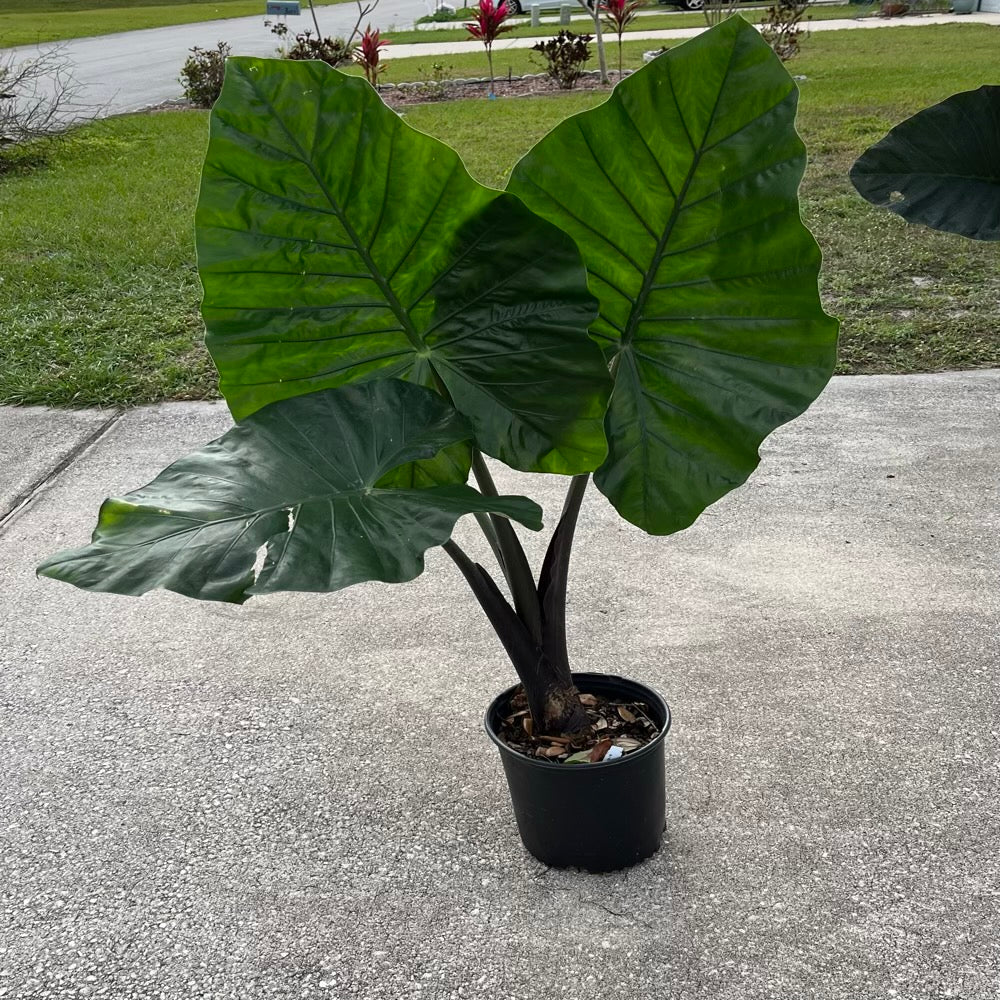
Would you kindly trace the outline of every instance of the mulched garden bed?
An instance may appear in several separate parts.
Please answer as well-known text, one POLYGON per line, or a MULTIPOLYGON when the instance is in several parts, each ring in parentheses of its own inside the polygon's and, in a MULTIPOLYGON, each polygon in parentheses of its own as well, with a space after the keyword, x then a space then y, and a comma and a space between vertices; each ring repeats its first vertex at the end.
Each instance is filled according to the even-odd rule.
MULTIPOLYGON (((379 93, 387 105, 393 108, 431 102, 465 99, 488 99, 490 91, 489 79, 427 81, 418 83, 384 84, 379 85, 379 93)), ((495 80, 494 92, 497 99, 519 97, 570 93, 546 74, 533 74, 519 77, 503 78, 495 80)), ((605 85, 600 82, 600 74, 596 72, 586 72, 577 80, 573 90, 606 90, 617 81, 618 73, 609 71, 610 84, 605 85)))
MULTIPOLYGON (((489 79, 479 78, 387 84, 379 84, 378 92, 388 106, 395 108, 427 103, 467 99, 488 99, 490 91, 489 79)), ((516 77, 496 79, 494 89, 496 99, 570 93, 570 90, 562 88, 547 74, 541 73, 516 77)), ((609 85, 601 84, 598 71, 586 71, 575 83, 574 90, 608 90, 618 79, 618 71, 609 71, 609 85)), ((153 113, 196 109, 197 105, 185 99, 173 99, 144 109, 146 113, 153 113)), ((626 70, 623 76, 628 76, 631 71, 626 70)))

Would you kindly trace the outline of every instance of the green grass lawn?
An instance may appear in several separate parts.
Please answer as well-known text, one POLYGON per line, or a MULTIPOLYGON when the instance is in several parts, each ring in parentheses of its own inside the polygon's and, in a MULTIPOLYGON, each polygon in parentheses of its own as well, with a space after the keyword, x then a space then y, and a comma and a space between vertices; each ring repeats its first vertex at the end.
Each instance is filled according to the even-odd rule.
MULTIPOLYGON (((4 335, 0 342, 0 403, 127 404, 166 398, 199 398, 215 394, 213 373, 200 342, 197 279, 193 262, 193 210, 206 135, 206 113, 186 112, 134 116, 93 124, 52 149, 46 167, 25 166, 0 178, 0 308, 4 335)), ((996 28, 963 25, 815 35, 791 69, 803 76, 800 127, 812 155, 803 188, 803 213, 826 253, 822 285, 828 310, 844 317, 840 372, 910 372, 1000 365, 1000 276, 995 247, 907 225, 890 213, 872 208, 853 193, 845 174, 856 155, 904 116, 957 91, 978 86, 995 62, 996 28)), ((517 158, 556 122, 605 98, 592 92, 531 99, 472 100, 414 106, 404 112, 410 124, 454 144, 479 180, 500 187, 517 158)), ((636 61, 644 45, 627 46, 628 59, 636 61)))
MULTIPOLYGON (((0 47, 9 47, 157 27, 263 14, 265 0, 109 0, 0 0, 0 47)), ((312 26, 303 0, 303 28, 312 26)), ((315 0, 316 5, 346 2, 351 0, 315 0)))

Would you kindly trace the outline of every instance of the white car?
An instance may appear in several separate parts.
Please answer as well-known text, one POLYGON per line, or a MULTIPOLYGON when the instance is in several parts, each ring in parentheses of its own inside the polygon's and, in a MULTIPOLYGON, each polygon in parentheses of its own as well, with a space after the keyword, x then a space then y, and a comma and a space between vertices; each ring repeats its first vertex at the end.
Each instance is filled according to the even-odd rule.
MULTIPOLYGON (((537 6, 542 10, 552 10, 557 11, 563 6, 569 6, 573 12, 580 12, 583 8, 578 0, 505 0, 510 15, 514 15, 530 13, 532 7, 537 6)), ((587 9, 592 8, 592 0, 587 3, 587 9)))

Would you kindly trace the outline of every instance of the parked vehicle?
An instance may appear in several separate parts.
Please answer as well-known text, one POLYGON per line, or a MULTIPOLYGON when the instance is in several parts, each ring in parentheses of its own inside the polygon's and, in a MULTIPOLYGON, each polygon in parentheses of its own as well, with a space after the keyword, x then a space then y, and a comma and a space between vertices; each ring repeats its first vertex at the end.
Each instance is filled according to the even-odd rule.
MULTIPOLYGON (((532 7, 537 6, 542 10, 553 10, 557 11, 563 6, 569 6, 575 12, 580 9, 580 3, 576 0, 506 0, 508 11, 511 16, 530 13, 532 7)), ((588 0, 587 7, 592 9, 592 0, 588 0)))

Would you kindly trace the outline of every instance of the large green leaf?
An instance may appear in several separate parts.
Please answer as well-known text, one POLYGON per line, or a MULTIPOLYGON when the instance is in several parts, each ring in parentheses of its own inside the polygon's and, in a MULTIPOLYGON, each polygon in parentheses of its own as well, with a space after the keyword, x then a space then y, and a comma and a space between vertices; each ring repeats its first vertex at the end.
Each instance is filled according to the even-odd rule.
POLYGON ((420 575, 425 549, 447 542, 456 520, 465 513, 488 512, 514 518, 532 529, 541 528, 540 507, 524 497, 486 498, 464 484, 417 489, 386 489, 377 485, 389 470, 433 455, 470 434, 468 423, 431 391, 396 380, 381 380, 323 391, 268 405, 198 452, 176 462, 144 488, 103 504, 91 545, 60 553, 39 566, 39 573, 88 589, 136 595, 160 587, 196 598, 241 603, 251 595, 284 590, 334 591, 362 581, 404 582, 420 575))
POLYGON ((758 448, 765 435, 803 411, 827 383, 835 361, 836 322, 823 313, 816 288, 820 251, 800 220, 796 195, 806 157, 793 125, 797 93, 791 78, 755 30, 736 17, 663 55, 616 86, 607 103, 564 121, 518 163, 507 186, 533 209, 570 233, 582 250, 601 312, 592 329, 612 365, 616 380, 606 422, 610 454, 594 480, 623 516, 651 533, 666 534, 687 526, 711 503, 745 480, 759 462, 758 448))
POLYGON ((518 199, 475 183, 453 149, 403 123, 362 79, 347 77, 322 63, 242 58, 228 60, 224 89, 215 106, 197 216, 197 238, 208 346, 221 373, 221 387, 237 420, 274 400, 373 377, 394 376, 445 390, 471 423, 479 448, 519 469, 569 474, 598 467, 607 453, 602 422, 611 385, 603 359, 585 331, 597 311, 578 250, 565 234, 527 210, 518 199))
POLYGON ((861 195, 874 204, 891 209, 906 220, 978 240, 1000 240, 1000 86, 984 86, 975 91, 960 93, 903 121, 858 159, 850 171, 850 179, 861 195))

